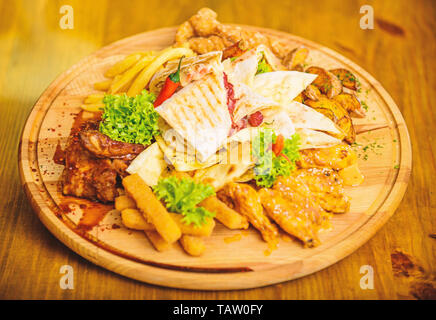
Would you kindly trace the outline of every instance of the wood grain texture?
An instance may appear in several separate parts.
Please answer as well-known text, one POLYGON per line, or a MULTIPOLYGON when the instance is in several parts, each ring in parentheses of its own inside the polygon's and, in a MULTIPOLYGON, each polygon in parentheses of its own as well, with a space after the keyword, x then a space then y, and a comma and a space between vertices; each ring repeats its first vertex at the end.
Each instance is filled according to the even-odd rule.
POLYGON ((2 43, 0 50, 0 65, 4 71, 0 77, 1 107, 2 113, 0 131, 1 142, 0 171, 2 193, 0 227, 2 231, 0 238, 0 297, 5 298, 105 298, 166 299, 176 298, 199 299, 227 299, 262 298, 270 299, 321 298, 343 299, 348 298, 411 298, 408 288, 404 289, 404 280, 393 275, 390 257, 391 252, 398 247, 411 254, 431 273, 435 270, 435 240, 427 235, 435 233, 434 204, 435 174, 434 148, 435 115, 430 103, 435 97, 435 25, 435 9, 432 0, 412 4, 406 1, 391 1, 373 3, 376 17, 381 21, 390 21, 404 29, 403 37, 382 23, 376 23, 375 30, 361 30, 358 25, 360 2, 329 1, 325 2, 292 1, 292 3, 268 1, 232 2, 198 2, 178 1, 180 10, 174 10, 175 3, 147 1, 127 6, 121 1, 70 2, 75 9, 75 30, 62 31, 58 25, 60 1, 1 2, 0 34, 2 43), (44 229, 32 211, 24 195, 19 181, 16 159, 19 136, 27 114, 39 95, 58 74, 86 55, 108 43, 135 33, 180 23, 205 4, 214 8, 222 21, 242 23, 278 29, 299 35, 333 48, 359 64, 376 77, 393 97, 401 109, 410 130, 414 159, 414 170, 406 197, 392 219, 365 245, 349 257, 329 268, 302 279, 260 289, 231 292, 203 292, 165 289, 126 279, 93 265, 67 249, 44 229), (59 286, 59 267, 65 264, 71 264, 75 271, 75 290, 61 290, 59 286), (359 285, 361 265, 372 265, 375 272, 375 290, 362 290, 359 285), (136 12, 157 12, 146 19, 136 12))

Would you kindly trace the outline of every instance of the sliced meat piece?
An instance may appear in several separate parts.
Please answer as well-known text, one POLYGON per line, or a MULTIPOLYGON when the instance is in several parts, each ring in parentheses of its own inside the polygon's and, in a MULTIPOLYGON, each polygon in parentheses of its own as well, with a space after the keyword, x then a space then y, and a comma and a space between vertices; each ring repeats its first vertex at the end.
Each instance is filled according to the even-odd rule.
POLYGON ((128 175, 128 174, 126 171, 131 162, 132 161, 118 159, 114 159, 112 162, 112 166, 121 177, 124 177, 128 175))
POLYGON ((77 141, 73 141, 67 148, 65 152, 65 168, 62 177, 62 191, 64 195, 71 195, 86 198, 92 200, 97 200, 96 191, 93 185, 93 172, 96 165, 95 161, 91 156, 77 141))
POLYGON ((323 209, 335 213, 344 213, 348 211, 350 207, 349 199, 345 195, 342 180, 336 171, 325 168, 310 168, 306 169, 299 169, 294 172, 293 176, 303 181, 308 187, 311 193, 320 204, 323 209))
POLYGON ((94 131, 98 128, 99 117, 95 116, 90 117, 81 112, 76 118, 72 128, 70 134, 64 154, 65 167, 62 176, 62 190, 63 194, 85 198, 91 200, 98 200, 102 202, 112 202, 118 194, 117 189, 117 166, 112 164, 112 160, 99 158, 90 152, 82 145, 79 132, 94 131))
POLYGON ((254 188, 246 184, 234 183, 228 183, 217 194, 218 198, 232 208, 233 208, 242 215, 247 217, 249 222, 257 229, 260 231, 264 240, 269 243, 273 243, 277 242, 278 228, 273 224, 272 224, 268 217, 264 214, 262 204, 259 196, 254 188))
POLYGON ((103 202, 112 202, 118 196, 118 192, 116 187, 117 183, 117 171, 113 168, 112 163, 108 158, 104 160, 98 160, 98 165, 94 167, 93 174, 93 186, 95 187, 97 199, 103 202))
POLYGON ((100 132, 96 130, 86 130, 79 133, 80 140, 84 148, 85 148, 90 152, 97 157, 102 158, 121 159, 128 160, 132 160, 140 153, 145 149, 144 145, 127 143, 113 140, 107 136, 100 132))
POLYGON ((71 195, 92 200, 98 200, 105 203, 113 201, 118 194, 116 187, 117 183, 117 172, 112 165, 111 159, 100 159, 95 157, 82 147, 80 143, 76 140, 66 149, 65 166, 62 178, 62 190, 64 195, 71 195))

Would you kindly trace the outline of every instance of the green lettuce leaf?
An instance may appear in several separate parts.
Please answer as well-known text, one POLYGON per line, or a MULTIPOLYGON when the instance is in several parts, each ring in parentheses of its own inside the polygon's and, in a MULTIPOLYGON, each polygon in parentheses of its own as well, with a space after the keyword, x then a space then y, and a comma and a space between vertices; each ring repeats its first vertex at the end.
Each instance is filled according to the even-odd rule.
POLYGON ((159 134, 158 121, 159 114, 154 109, 153 103, 156 98, 154 94, 149 93, 145 90, 135 97, 129 97, 125 94, 121 95, 105 95, 103 101, 105 105, 99 129, 102 133, 117 141, 147 145, 151 144, 154 137, 159 134))
POLYGON ((260 62, 259 61, 257 70, 256 75, 259 74, 265 73, 267 72, 271 72, 272 70, 272 69, 268 64, 265 59, 266 58, 262 58, 260 62))
POLYGON ((206 217, 214 217, 215 213, 210 212, 202 207, 197 207, 198 204, 205 199, 216 194, 211 186, 199 183, 195 183, 192 179, 185 178, 181 179, 174 177, 167 177, 159 180, 157 185, 153 189, 154 192, 159 200, 163 200, 167 208, 171 212, 179 213, 184 216, 182 221, 188 225, 192 223, 196 226, 200 226, 206 222, 206 217))
POLYGON ((299 152, 300 138, 298 134, 294 134, 290 139, 285 139, 284 147, 280 155, 276 156, 272 150, 272 144, 276 142, 277 137, 272 129, 266 128, 260 130, 259 135, 253 140, 252 147, 252 155, 256 160, 256 164, 254 168, 255 180, 257 186, 271 188, 279 176, 289 176, 294 169, 296 168, 295 163, 300 157, 299 152))

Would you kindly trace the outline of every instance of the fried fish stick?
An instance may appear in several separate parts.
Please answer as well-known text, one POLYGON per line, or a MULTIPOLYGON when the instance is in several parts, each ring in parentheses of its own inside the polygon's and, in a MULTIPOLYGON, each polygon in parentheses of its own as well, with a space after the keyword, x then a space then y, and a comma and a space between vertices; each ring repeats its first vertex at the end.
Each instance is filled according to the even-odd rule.
POLYGON ((193 256, 199 256, 203 254, 206 248, 204 241, 201 238, 193 236, 187 235, 183 235, 180 240, 180 243, 185 251, 190 255, 193 256))
POLYGON ((164 240, 158 232, 154 231, 144 231, 147 237, 157 251, 164 251, 169 249, 170 247, 171 249, 171 244, 164 240))
POLYGON ((215 222, 213 218, 207 217, 206 216, 206 221, 203 225, 199 226, 196 226, 192 224, 187 224, 183 222, 182 223, 183 216, 182 214, 172 213, 170 213, 171 216, 180 228, 183 235, 202 236, 210 236, 212 233, 215 226, 215 222))
POLYGON ((127 195, 123 195, 116 198, 115 199, 115 209, 119 211, 123 211, 124 209, 131 208, 136 208, 136 204, 134 200, 128 196, 127 195))
POLYGON ((215 218, 223 224, 230 229, 247 229, 249 225, 247 218, 243 216, 234 210, 229 207, 223 202, 219 200, 216 196, 211 196, 201 202, 199 205, 207 210, 216 214, 215 218))
POLYGON ((133 174, 124 178, 122 182, 127 194, 134 199, 138 208, 143 214, 146 220, 155 226, 156 230, 166 242, 172 243, 178 240, 181 236, 181 231, 178 225, 172 218, 164 206, 156 197, 149 186, 142 180, 138 174, 133 174))
POLYGON ((122 222, 127 228, 135 230, 147 230, 145 231, 155 230, 155 227, 151 224, 147 222, 140 211, 136 209, 132 208, 127 208, 123 210, 122 209, 121 214, 122 222))
POLYGON ((126 71, 127 70, 140 60, 142 56, 141 53, 134 53, 129 55, 122 60, 113 65, 113 66, 106 71, 105 76, 109 78, 111 78, 126 71))

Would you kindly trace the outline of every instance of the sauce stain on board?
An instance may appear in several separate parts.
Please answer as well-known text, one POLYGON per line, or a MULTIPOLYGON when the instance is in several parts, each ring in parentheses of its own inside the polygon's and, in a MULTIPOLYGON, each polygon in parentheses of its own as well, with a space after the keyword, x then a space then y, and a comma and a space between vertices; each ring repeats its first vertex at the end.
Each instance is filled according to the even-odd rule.
POLYGON ((85 230, 90 230, 99 224, 103 220, 107 213, 114 209, 114 206, 100 203, 78 198, 65 197, 61 202, 59 206, 63 213, 74 213, 76 208, 80 208, 83 213, 77 226, 78 229, 85 230))

